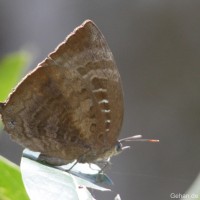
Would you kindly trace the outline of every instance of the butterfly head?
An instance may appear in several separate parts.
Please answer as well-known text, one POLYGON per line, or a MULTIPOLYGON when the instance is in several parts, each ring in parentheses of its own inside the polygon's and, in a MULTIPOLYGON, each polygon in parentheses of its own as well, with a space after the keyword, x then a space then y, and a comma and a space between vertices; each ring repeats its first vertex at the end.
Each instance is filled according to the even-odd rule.
POLYGON ((123 151, 130 148, 130 146, 124 146, 124 143, 127 142, 133 142, 137 141, 146 142, 159 142, 159 140, 151 139, 143 139, 141 135, 136 135, 129 137, 118 140, 114 148, 114 153, 112 154, 117 155, 123 151))

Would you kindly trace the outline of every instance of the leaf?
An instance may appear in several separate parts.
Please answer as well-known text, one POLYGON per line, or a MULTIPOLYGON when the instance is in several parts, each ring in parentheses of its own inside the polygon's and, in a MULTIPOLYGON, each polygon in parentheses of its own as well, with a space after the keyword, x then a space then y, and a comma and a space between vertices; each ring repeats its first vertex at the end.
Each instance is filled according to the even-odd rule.
MULTIPOLYGON (((186 191, 183 195, 182 193, 182 197, 181 200, 187 199, 188 200, 195 200, 193 199, 198 200, 200 200, 200 173, 196 178, 195 180, 188 190, 189 191, 186 191)), ((173 196, 173 192, 171 195, 173 196)), ((174 195, 175 197, 175 194, 174 195)))
POLYGON ((26 193, 22 180, 20 171, 18 167, 14 164, 7 160, 1 156, 0 157, 0 199, 3 200, 27 200, 29 199, 26 193))
POLYGON ((0 60, 0 101, 5 101, 5 100, 12 89, 17 83, 21 77, 23 72, 24 66, 25 68, 30 60, 30 54, 27 52, 21 51, 19 52, 13 53, 6 56, 0 60))
POLYGON ((114 200, 121 200, 120 195, 118 193, 114 200))
MULTIPOLYGON (((91 179, 86 179, 78 177, 81 168, 83 173, 86 169, 87 165, 76 164, 72 171, 69 173, 60 169, 56 169, 56 168, 45 165, 33 160, 37 158, 39 154, 34 155, 33 152, 27 152, 27 148, 23 154, 23 156, 27 156, 26 157, 22 157, 21 162, 21 170, 24 183, 28 194, 31 200, 41 200, 45 199, 52 200, 67 200, 65 199, 72 200, 94 200, 91 194, 86 187, 92 188, 98 190, 105 191, 109 191, 109 189, 105 188, 93 183, 94 176, 89 172, 92 178, 91 179), (29 157, 27 159, 28 155, 29 153, 29 157)), ((93 170, 89 168, 95 176, 99 171, 93 170)), ((84 173, 80 174, 83 175, 84 173)))

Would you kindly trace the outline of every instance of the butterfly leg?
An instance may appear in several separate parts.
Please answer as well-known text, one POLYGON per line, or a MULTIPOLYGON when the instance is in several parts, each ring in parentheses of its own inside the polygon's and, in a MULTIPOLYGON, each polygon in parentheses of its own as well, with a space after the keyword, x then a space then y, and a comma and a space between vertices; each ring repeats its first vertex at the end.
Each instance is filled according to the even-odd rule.
POLYGON ((108 160, 104 160, 95 162, 95 164, 100 165, 100 169, 101 168, 98 173, 97 178, 97 180, 98 182, 100 177, 101 179, 101 176, 104 172, 106 168, 107 168, 111 165, 110 158, 106 159, 108 160))
POLYGON ((84 163, 85 157, 86 155, 87 157, 87 153, 88 153, 92 150, 89 148, 85 153, 80 156, 70 168, 66 170, 68 172, 73 169, 74 166, 78 163, 84 163))

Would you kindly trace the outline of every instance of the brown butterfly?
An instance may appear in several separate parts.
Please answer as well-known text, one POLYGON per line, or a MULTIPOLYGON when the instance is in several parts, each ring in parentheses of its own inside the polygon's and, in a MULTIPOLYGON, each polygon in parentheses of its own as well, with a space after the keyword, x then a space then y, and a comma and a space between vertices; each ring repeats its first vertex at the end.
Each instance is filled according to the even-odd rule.
MULTIPOLYGON (((125 141, 132 141, 136 140, 145 141, 139 136, 134 136, 117 141, 121 127, 123 116, 123 96, 120 76, 111 51, 103 35, 94 23, 87 19, 82 25, 78 27, 43 61, 18 84, 5 103, 0 103, 0 111, 6 131, 11 135, 12 139, 31 150, 41 152, 42 159, 48 163, 55 165, 65 164, 75 160, 82 163, 94 163, 100 161, 107 161, 109 158, 127 148, 121 144, 125 141)), ((147 140, 151 142, 156 140, 147 140)))

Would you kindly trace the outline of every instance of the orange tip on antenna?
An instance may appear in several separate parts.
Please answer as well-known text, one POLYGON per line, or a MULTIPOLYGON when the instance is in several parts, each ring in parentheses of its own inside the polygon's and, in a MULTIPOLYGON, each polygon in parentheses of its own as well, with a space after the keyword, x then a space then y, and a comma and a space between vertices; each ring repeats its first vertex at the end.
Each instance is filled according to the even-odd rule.
POLYGON ((160 142, 160 140, 150 139, 149 138, 148 142, 154 142, 152 143, 160 142))

